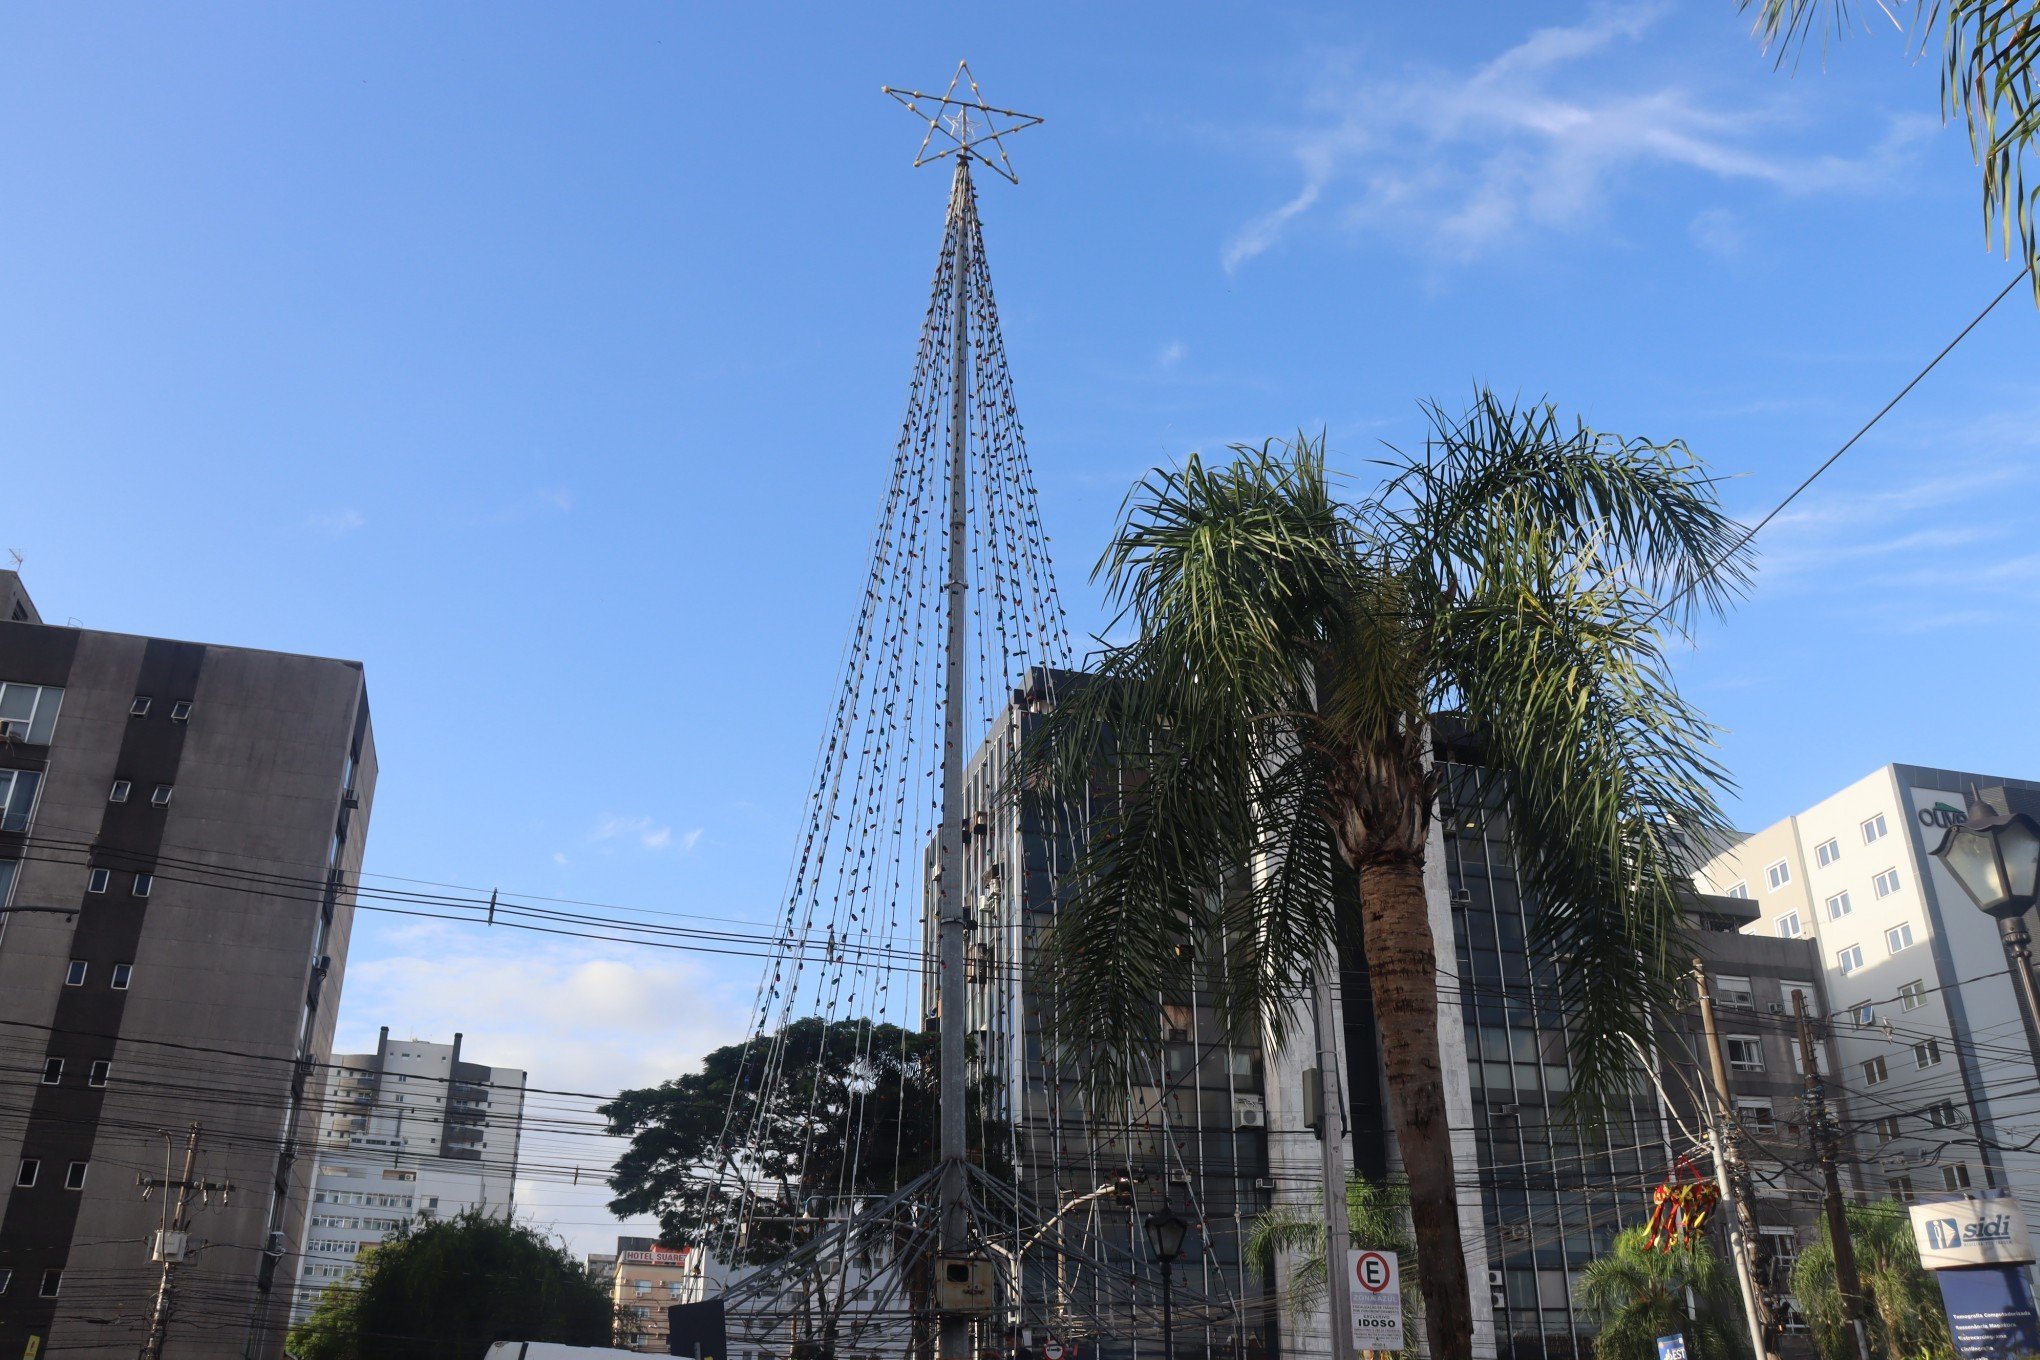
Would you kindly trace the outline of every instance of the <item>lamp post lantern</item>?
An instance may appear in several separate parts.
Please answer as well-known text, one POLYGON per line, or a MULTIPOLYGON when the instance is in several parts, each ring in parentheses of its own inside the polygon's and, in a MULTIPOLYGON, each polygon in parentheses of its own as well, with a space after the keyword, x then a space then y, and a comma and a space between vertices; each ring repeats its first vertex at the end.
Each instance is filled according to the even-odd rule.
POLYGON ((2040 995, 2032 972, 2031 939, 2024 917, 2036 902, 2036 885, 2040 885, 2040 824, 2027 814, 2001 811, 1972 795, 1966 821, 1948 828, 1933 852, 1979 909, 1998 921, 2036 1070, 2040 1073, 2040 995))
POLYGON ((1162 1324, 1163 1360, 1175 1360, 1172 1329, 1172 1265, 1181 1257, 1186 1235, 1191 1225, 1165 1205, 1161 1212, 1149 1215, 1144 1223, 1152 1254, 1162 1269, 1162 1324))

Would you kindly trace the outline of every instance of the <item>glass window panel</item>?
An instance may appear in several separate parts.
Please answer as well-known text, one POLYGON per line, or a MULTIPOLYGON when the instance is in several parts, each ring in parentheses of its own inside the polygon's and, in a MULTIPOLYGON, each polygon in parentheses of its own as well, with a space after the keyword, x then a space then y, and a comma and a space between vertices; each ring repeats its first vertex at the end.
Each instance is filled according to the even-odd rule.
POLYGON ((45 686, 41 690, 34 719, 29 728, 28 739, 31 744, 47 745, 51 742, 63 695, 63 689, 45 686))
POLYGON ((0 686, 0 719, 16 720, 25 724, 33 715, 36 704, 37 687, 15 684, 0 686))

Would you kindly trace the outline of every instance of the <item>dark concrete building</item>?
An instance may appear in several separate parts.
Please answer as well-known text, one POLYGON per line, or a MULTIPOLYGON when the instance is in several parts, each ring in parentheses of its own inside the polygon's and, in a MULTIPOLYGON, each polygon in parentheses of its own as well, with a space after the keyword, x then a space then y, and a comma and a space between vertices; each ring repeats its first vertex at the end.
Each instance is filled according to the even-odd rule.
POLYGON ((377 765, 359 663, 44 625, 13 572, 0 572, 0 902, 0 1042, 6 1050, 0 1154, 0 1353, 133 1354, 147 1334, 162 1275, 155 1238, 173 1213, 195 1131, 189 1235, 177 1267, 164 1355, 177 1359, 280 1356, 311 1167, 292 1152, 313 1133, 303 1114, 328 1055, 377 765))

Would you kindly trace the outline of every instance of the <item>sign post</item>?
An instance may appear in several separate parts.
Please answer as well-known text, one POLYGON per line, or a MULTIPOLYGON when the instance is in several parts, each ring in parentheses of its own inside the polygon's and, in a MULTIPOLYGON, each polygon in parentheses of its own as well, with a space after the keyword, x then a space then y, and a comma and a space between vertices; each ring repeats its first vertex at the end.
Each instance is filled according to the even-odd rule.
POLYGON ((1353 1343, 1356 1351, 1398 1351, 1404 1349, 1403 1304, 1397 1252, 1372 1249, 1353 1249, 1348 1252, 1348 1277, 1353 1343))

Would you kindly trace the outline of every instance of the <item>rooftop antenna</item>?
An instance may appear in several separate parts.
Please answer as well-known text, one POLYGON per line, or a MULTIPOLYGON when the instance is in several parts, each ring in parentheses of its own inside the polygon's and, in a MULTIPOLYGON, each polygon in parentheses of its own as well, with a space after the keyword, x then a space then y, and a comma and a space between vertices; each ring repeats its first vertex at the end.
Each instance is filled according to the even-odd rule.
POLYGON ((25 563, 25 555, 18 550, 10 548, 8 552, 13 564, 13 569, 18 572, 25 563))
MULTIPOLYGON (((966 656, 970 599, 967 492, 970 401, 971 276, 981 263, 971 256, 980 238, 970 166, 975 160, 1013 184, 1019 182, 1002 139, 1042 123, 1041 118, 989 105, 965 61, 961 61, 942 96, 884 86, 882 90, 928 124, 913 164, 917 167, 953 157, 955 163, 945 231, 951 284, 950 406, 947 435, 947 559, 943 605, 945 629, 939 823, 935 898, 939 1031, 939 1107, 938 1260, 955 1260, 969 1253, 969 1211, 966 938, 968 928, 964 878, 966 656)), ((945 1311, 939 1320, 938 1360, 970 1360, 973 1346, 969 1319, 945 1311)))

